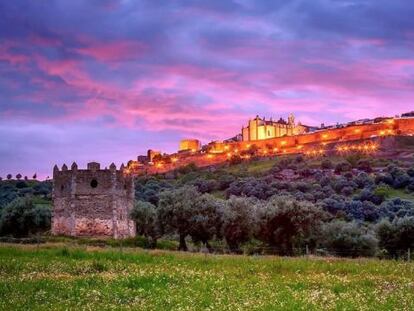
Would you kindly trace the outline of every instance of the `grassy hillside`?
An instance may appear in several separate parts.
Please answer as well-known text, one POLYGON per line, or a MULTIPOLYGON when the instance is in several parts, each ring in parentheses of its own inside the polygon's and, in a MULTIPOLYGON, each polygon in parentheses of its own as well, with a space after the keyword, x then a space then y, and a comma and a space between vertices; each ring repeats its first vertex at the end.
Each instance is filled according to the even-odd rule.
POLYGON ((188 254, 156 251, 152 252, 120 250, 85 250, 45 246, 41 248, 1 246, 0 251, 0 310, 64 310, 95 309, 176 310, 399 310, 414 310, 414 264, 391 261, 383 261, 363 259, 353 260, 262 257, 227 256, 188 254))

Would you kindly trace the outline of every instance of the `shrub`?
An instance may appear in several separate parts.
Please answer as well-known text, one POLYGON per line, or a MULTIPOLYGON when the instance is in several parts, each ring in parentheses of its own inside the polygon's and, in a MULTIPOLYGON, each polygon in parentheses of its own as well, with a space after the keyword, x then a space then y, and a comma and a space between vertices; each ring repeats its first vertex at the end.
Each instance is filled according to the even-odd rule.
POLYGON ((404 188, 409 185, 411 181, 409 175, 408 175, 404 173, 404 174, 397 175, 394 180, 393 185, 394 188, 399 189, 404 188))
POLYGON ((371 256, 375 255, 378 242, 373 233, 369 229, 354 222, 335 221, 325 224, 323 227, 321 239, 322 243, 322 247, 326 248, 328 252, 337 256, 348 257, 371 256))
POLYGON ((242 163, 242 158, 238 155, 233 155, 229 160, 229 164, 232 165, 236 165, 242 163))
POLYGON ((348 162, 340 162, 342 163, 338 163, 335 167, 335 172, 336 174, 340 174, 340 173, 349 171, 353 168, 352 167, 348 162))
POLYGON ((303 168, 299 170, 298 169, 298 173, 301 177, 306 178, 307 178, 313 175, 312 170, 307 167, 305 167, 303 168))
POLYGON ((331 178, 330 178, 326 176, 325 176, 321 178, 319 182, 321 183, 319 184, 323 187, 328 186, 331 184, 331 178))
POLYGON ((391 200, 383 202, 380 207, 379 209, 380 217, 388 219, 392 221, 395 218, 400 218, 410 216, 414 216, 414 205, 412 202, 408 201, 402 200, 400 198, 396 198, 391 200))
POLYGON ((362 172, 358 174, 353 180, 360 189, 371 186, 375 183, 374 182, 370 176, 366 173, 364 172, 362 172))
POLYGON ((321 164, 321 168, 324 169, 332 169, 333 167, 333 166, 332 162, 328 159, 323 159, 325 160, 322 160, 321 164))
POLYGON ((196 164, 192 162, 193 163, 190 163, 177 169, 177 171, 181 174, 187 174, 191 172, 195 172, 198 171, 198 168, 196 164))
POLYGON ((381 186, 377 186, 374 191, 374 195, 380 197, 382 201, 383 201, 388 198, 389 198, 391 191, 390 187, 386 185, 379 185, 381 186))
POLYGON ((353 183, 349 182, 346 178, 342 177, 338 177, 333 183, 333 188, 337 193, 341 193, 343 188, 348 187, 354 188, 353 187, 353 183))
POLYGON ((294 161, 297 163, 300 163, 304 162, 304 157, 301 155, 297 155, 299 156, 296 156, 294 161))
POLYGON ((369 160, 365 159, 358 161, 357 166, 358 169, 368 173, 372 172, 371 164, 369 160))
POLYGON ((298 182, 295 184, 293 184, 293 187, 302 192, 308 192, 311 188, 311 184, 304 182, 298 182))
POLYGON ((228 197, 232 195, 239 196, 244 196, 255 197, 259 199, 265 200, 275 194, 274 190, 269 184, 269 183, 262 179, 253 178, 252 176, 248 178, 239 179, 232 183, 227 190, 227 195, 228 197))
POLYGON ((352 180, 354 176, 352 172, 353 171, 349 171, 347 172, 346 172, 342 175, 348 180, 352 180))
POLYGON ((412 191, 414 191, 414 178, 411 178, 410 183, 407 187, 407 190, 412 191))
POLYGON ((377 233, 379 240, 379 246, 387 251, 388 255, 393 257, 395 256, 399 257, 404 255, 408 249, 414 249, 414 217, 405 217, 401 218, 396 218, 391 222, 385 220, 380 223, 377 228, 377 233))
POLYGON ((219 190, 225 190, 229 187, 231 183, 235 181, 235 177, 233 175, 229 175, 228 174, 224 175, 221 175, 218 180, 219 186, 219 190))
POLYGON ((348 186, 345 186, 347 187, 342 188, 341 194, 343 194, 345 196, 351 196, 349 195, 353 194, 354 190, 352 187, 348 186))
POLYGON ((356 200, 351 200, 346 202, 344 210, 349 219, 354 220, 359 220, 363 221, 372 222, 376 221, 379 217, 379 211, 377 207, 372 202, 368 201, 363 201, 363 202, 356 200))
POLYGON ((16 188, 20 189, 25 188, 29 187, 28 186, 26 182, 24 181, 18 181, 16 184, 16 188))
POLYGON ((209 193, 213 191, 218 188, 218 183, 214 180, 210 180, 202 178, 197 178, 197 179, 191 182, 191 184, 195 186, 200 193, 209 193))
POLYGON ((353 167, 357 167, 359 160, 360 162, 363 156, 362 155, 358 153, 354 153, 346 157, 347 162, 350 166, 351 168, 353 167))
POLYGON ((18 237, 28 236, 27 235, 45 231, 50 229, 51 219, 51 211, 49 207, 35 205, 30 197, 24 198, 17 198, 8 204, 1 210, 0 219, 0 233, 3 235, 10 235, 18 237))
POLYGON ((328 198, 323 200, 321 203, 322 208, 333 215, 337 215, 337 214, 345 209, 345 201, 343 197, 341 196, 336 195, 332 195, 332 196, 328 198))
POLYGON ((375 183, 377 184, 381 184, 381 183, 389 185, 393 185, 394 181, 393 177, 390 173, 386 173, 384 174, 380 174, 376 175, 375 179, 375 183))
POLYGON ((377 205, 381 204, 384 200, 385 199, 382 195, 381 191, 378 192, 378 194, 371 188, 364 188, 359 195, 356 195, 354 199, 356 200, 365 201, 369 201, 377 205))
POLYGON ((324 215, 323 210, 311 203, 298 201, 289 197, 274 197, 257 209, 258 216, 258 230, 257 237, 271 246, 278 248, 278 252, 283 255, 294 255, 294 246, 309 238, 312 234, 320 225, 324 215))

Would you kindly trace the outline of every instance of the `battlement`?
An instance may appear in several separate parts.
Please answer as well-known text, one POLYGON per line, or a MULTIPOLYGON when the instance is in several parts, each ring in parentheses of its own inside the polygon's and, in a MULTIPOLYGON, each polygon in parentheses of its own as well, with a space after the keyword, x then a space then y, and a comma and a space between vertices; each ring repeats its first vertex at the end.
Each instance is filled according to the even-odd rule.
POLYGON ((77 164, 73 162, 70 171, 65 163, 60 170, 55 164, 53 171, 53 196, 54 208, 52 222, 52 233, 59 235, 84 236, 111 236, 115 238, 135 235, 135 230, 134 223, 128 219, 129 213, 133 206, 134 198, 134 185, 133 178, 129 175, 124 173, 124 168, 123 164, 118 171, 114 163, 112 163, 109 168, 100 169, 100 164, 95 162, 88 163, 87 169, 79 169, 77 164))

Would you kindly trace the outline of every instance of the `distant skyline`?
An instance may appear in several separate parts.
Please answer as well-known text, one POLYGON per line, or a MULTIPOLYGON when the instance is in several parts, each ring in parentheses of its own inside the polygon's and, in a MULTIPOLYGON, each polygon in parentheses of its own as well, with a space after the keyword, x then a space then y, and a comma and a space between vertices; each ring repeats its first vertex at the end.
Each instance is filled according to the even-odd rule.
POLYGON ((410 1, 367 0, 357 1, 346 0, 280 1, 241 0, 177 1, 88 0, 32 1, 0 1, 0 176, 4 178, 8 173, 32 176, 35 172, 41 178, 52 175, 52 165, 76 162, 83 168, 90 161, 97 161, 106 167, 112 162, 120 165, 151 148, 169 152, 176 151, 181 138, 198 138, 203 142, 230 137, 240 132, 241 127, 257 115, 276 118, 294 113, 297 121, 311 125, 329 124, 379 116, 391 116, 414 110, 414 3, 410 1))

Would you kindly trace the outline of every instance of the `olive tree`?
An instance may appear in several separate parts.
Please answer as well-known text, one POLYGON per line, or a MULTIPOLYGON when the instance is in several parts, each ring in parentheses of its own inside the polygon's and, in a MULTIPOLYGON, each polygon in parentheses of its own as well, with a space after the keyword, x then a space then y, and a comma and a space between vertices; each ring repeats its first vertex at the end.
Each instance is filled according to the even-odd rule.
POLYGON ((379 246, 383 249, 385 249, 390 256, 400 256, 406 252, 409 249, 414 250, 414 217, 404 217, 400 218, 396 217, 392 222, 387 221, 389 220, 384 220, 378 225, 377 229, 377 233, 379 240, 379 246))
POLYGON ((336 221, 324 224, 320 239, 322 248, 323 247, 330 253, 337 256, 346 257, 374 256, 376 252, 378 241, 376 238, 374 233, 367 227, 355 222, 348 222, 336 220, 336 221))
POLYGON ((225 240, 231 251, 238 251, 241 243, 247 242, 252 237, 254 232, 255 218, 256 214, 255 212, 257 200, 250 198, 231 196, 226 202, 223 207, 222 216, 222 233, 225 240))
POLYGON ((157 239, 161 238, 161 230, 158 217, 156 206, 149 202, 141 201, 137 201, 134 205, 133 209, 130 213, 130 218, 135 221, 136 224, 137 234, 144 236, 147 240, 149 247, 156 247, 157 239))
POLYGON ((179 237, 179 250, 187 251, 188 249, 185 239, 190 233, 190 220, 195 209, 194 199, 201 195, 194 186, 186 186, 181 188, 162 192, 159 196, 158 209, 160 220, 161 223, 165 232, 170 233, 176 233, 179 237))
POLYGON ((26 197, 24 198, 17 198, 8 204, 1 210, 0 219, 0 233, 3 235, 10 235, 20 237, 45 231, 50 229, 51 221, 51 210, 48 206, 40 205, 35 205, 30 197, 26 197))
POLYGON ((209 242, 214 236, 218 234, 221 227, 221 213, 223 209, 224 201, 216 198, 209 194, 203 194, 194 198, 193 207, 194 209, 190 218, 189 223, 190 227, 189 230, 189 234, 194 242, 202 242, 207 248, 207 249, 211 250, 209 242))
POLYGON ((294 244, 300 244, 301 241, 309 239, 316 230, 321 224, 321 222, 324 217, 324 213, 322 209, 307 201, 300 201, 288 196, 274 196, 257 210, 258 218, 258 226, 257 237, 272 247, 277 248, 278 252, 283 255, 294 255, 294 244))

